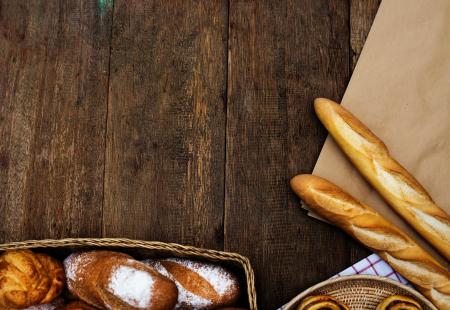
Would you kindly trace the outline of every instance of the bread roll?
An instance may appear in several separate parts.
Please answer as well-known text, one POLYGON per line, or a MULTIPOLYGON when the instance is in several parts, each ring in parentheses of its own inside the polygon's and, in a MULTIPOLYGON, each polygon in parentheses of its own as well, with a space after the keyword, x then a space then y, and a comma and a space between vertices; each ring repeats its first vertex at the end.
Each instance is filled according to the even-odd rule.
POLYGON ((44 254, 36 254, 29 250, 19 250, 15 251, 8 251, 0 256, 0 309, 23 309, 35 305, 48 303, 55 299, 61 292, 64 285, 64 274, 62 264, 56 260, 44 254))
POLYGON ((450 217, 445 211, 437 206, 427 192, 411 174, 389 155, 389 151, 383 142, 377 137, 362 123, 354 116, 338 104, 328 99, 315 99, 315 110, 320 120, 346 155, 368 181, 380 194, 391 207, 397 212, 418 232, 450 261, 450 217))
POLYGON ((119 310, 139 309, 154 310, 173 309, 177 301, 178 291, 175 284, 152 268, 133 259, 129 256, 121 253, 106 251, 95 251, 91 252, 76 253, 69 256, 64 262, 66 272, 68 288, 71 293, 85 302, 98 308, 103 308, 119 310))
POLYGON ((450 309, 450 275, 448 271, 406 234, 382 217, 378 212, 358 201, 338 187, 322 178, 311 175, 298 175, 291 180, 291 186, 294 191, 310 208, 329 221, 341 228, 357 240, 364 244, 390 264, 394 269, 413 284, 440 309, 445 310, 450 309))
POLYGON ((377 307, 376 310, 400 310, 404 309, 411 310, 422 310, 422 308, 420 304, 415 300, 407 296, 399 295, 395 295, 388 297, 381 302, 377 307))
POLYGON ((56 298, 55 297, 60 295, 64 287, 65 281, 65 275, 62 263, 50 256, 45 254, 41 254, 37 253, 39 254, 35 254, 42 265, 46 274, 48 275, 51 281, 50 284, 50 288, 45 297, 39 303, 43 304, 49 303, 56 298))
POLYGON ((297 309, 298 310, 313 310, 311 309, 319 310, 323 309, 324 310, 350 310, 350 308, 346 305, 333 297, 325 295, 318 295, 316 296, 310 296, 303 299, 297 309))
POLYGON ((177 308, 186 309, 210 309, 227 306, 232 306, 238 300, 239 294, 239 285, 235 276, 222 267, 213 264, 185 259, 173 258, 159 260, 146 260, 145 263, 151 265, 162 274, 166 276, 175 282, 179 292, 177 308))

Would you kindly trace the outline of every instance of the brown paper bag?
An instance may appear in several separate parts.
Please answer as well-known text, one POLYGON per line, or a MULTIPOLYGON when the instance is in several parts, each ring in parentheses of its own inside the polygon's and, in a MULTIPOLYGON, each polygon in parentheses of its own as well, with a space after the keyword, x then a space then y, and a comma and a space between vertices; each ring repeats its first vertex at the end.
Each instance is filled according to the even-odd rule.
MULTIPOLYGON (((385 142, 394 157, 415 176, 428 191, 439 206, 450 213, 450 31, 450 0, 384 0, 381 4, 359 60, 343 99, 341 103, 360 119, 379 137, 385 142)), ((445 263, 445 259, 441 257, 383 202, 379 195, 365 182, 358 172, 343 155, 332 139, 328 136, 314 170, 313 174, 329 179, 346 190, 360 200, 373 207, 404 230, 421 244, 435 257, 445 263)))

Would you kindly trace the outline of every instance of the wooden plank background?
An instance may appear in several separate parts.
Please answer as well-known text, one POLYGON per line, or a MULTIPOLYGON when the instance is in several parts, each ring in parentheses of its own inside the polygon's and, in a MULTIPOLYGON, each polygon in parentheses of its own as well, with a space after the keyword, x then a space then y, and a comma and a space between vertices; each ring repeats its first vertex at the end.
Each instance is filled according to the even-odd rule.
POLYGON ((73 237, 125 237, 176 242, 237 252, 249 256, 255 269, 260 308, 271 309, 281 305, 303 289, 330 276, 368 253, 336 229, 307 217, 298 207, 298 199, 289 191, 288 182, 293 175, 312 171, 326 134, 313 113, 312 102, 315 97, 324 96, 339 100, 343 94, 379 5, 379 0, 300 0, 269 1, 229 0, 205 1, 161 0, 141 1, 115 0, 53 1, 0 0, 0 242, 30 239, 73 237))

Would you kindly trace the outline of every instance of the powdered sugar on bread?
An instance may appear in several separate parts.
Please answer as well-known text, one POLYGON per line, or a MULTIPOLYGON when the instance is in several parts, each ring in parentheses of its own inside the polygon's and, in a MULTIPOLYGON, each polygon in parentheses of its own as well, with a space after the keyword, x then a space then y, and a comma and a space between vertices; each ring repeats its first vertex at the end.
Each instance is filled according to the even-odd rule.
POLYGON ((166 260, 168 261, 175 262, 197 273, 212 285, 216 292, 220 295, 224 295, 229 291, 232 286, 236 284, 236 280, 232 277, 230 273, 226 271, 223 267, 211 264, 203 263, 198 262, 190 260, 174 258, 170 258, 166 260))
POLYGON ((108 290, 113 294, 132 306, 139 308, 147 308, 151 302, 153 285, 155 281, 152 276, 148 272, 132 268, 128 266, 120 266, 112 272, 108 286, 108 290))
MULTIPOLYGON (((175 282, 178 289, 178 302, 175 308, 204 309, 209 309, 228 304, 238 295, 238 284, 237 279, 224 268, 216 265, 186 259, 172 258, 160 260, 146 260, 145 263, 155 268, 160 273, 175 282), (176 264, 185 269, 196 274, 205 281, 205 285, 216 292, 208 294, 204 290, 194 291, 195 286, 191 282, 184 280, 177 279, 176 275, 171 273, 168 263, 176 264), (192 287, 184 286, 187 282, 192 287)), ((200 281, 195 285, 201 285, 200 281)))
POLYGON ((83 269, 89 264, 93 261, 92 260, 91 256, 86 255, 82 255, 85 253, 76 253, 67 257, 64 261, 64 267, 67 279, 70 280, 76 280, 78 276, 78 271, 82 270, 83 269))
POLYGON ((201 297, 192 293, 187 290, 177 281, 174 278, 159 261, 147 260, 143 262, 153 267, 160 273, 175 282, 178 289, 178 300, 177 304, 175 308, 177 309, 186 304, 191 305, 195 309, 199 309, 206 308, 212 304, 212 301, 201 297))

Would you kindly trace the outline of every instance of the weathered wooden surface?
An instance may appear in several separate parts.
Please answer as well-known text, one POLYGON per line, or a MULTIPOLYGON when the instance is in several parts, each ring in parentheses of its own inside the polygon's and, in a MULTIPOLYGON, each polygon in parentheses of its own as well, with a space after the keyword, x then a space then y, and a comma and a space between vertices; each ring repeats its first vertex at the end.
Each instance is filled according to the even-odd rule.
POLYGON ((112 43, 105 179, 105 204, 103 218, 104 235, 179 242, 215 248, 223 248, 223 199, 225 124, 227 5, 226 1, 133 1, 115 1, 112 43))
POLYGON ((368 253, 336 229, 308 217, 298 206, 298 199, 289 191, 288 182, 293 175, 312 171, 326 134, 313 113, 311 102, 317 96, 341 99, 378 7, 380 0, 264 1, 225 0, 209 1, 156 0, 148 1, 103 0, 95 1, 20 1, 4 0, 0 5, 0 241, 77 236, 115 236, 176 242, 239 252, 249 257, 254 265, 261 309, 272 309, 282 304, 301 290, 332 275, 368 253))
POLYGON ((3 241, 36 238, 72 236, 101 236, 101 214, 103 199, 103 180, 106 116, 110 30, 110 12, 99 12, 96 1, 75 2, 71 1, 3 1, 1 5, 0 70, 1 74, 0 95, 0 212, 1 216, 0 237, 3 241))

